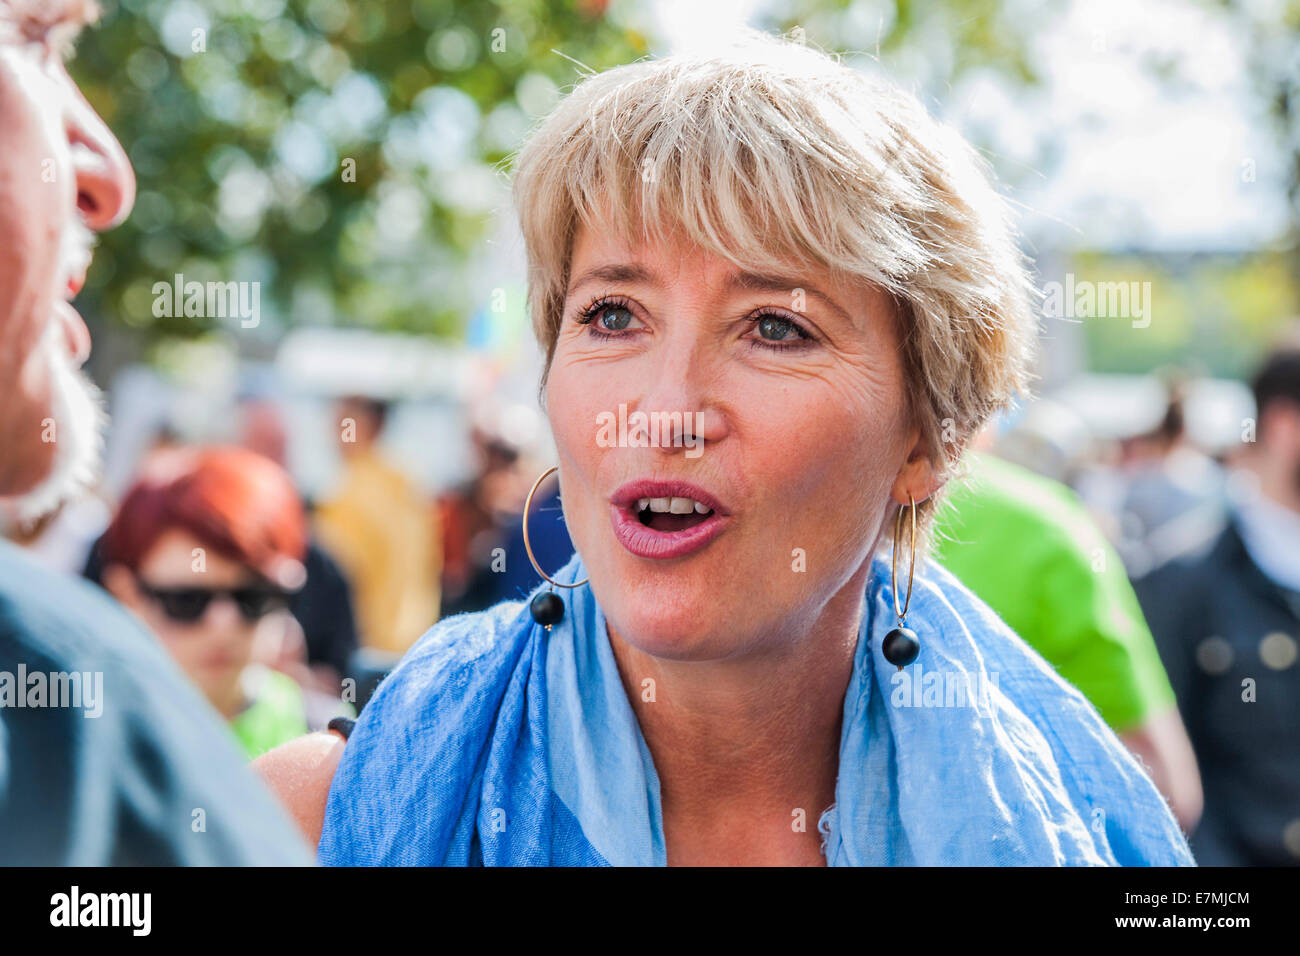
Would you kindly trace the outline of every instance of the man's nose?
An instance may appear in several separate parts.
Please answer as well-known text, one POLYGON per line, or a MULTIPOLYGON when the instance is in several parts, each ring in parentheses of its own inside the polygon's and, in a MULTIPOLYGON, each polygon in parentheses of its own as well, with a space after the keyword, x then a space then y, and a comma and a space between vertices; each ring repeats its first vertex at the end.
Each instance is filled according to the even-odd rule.
POLYGON ((77 204, 87 226, 95 230, 104 230, 120 224, 128 215, 134 203, 136 185, 133 170, 121 145, 92 107, 77 93, 68 109, 65 122, 77 190, 77 204))

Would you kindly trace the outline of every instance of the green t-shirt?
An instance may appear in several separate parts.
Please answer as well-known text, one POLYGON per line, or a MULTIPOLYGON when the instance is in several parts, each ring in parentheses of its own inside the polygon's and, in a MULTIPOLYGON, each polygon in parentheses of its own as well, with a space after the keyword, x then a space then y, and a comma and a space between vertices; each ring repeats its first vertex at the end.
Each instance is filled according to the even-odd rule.
POLYGON ((252 759, 285 742, 308 733, 304 698, 300 686, 288 675, 263 667, 255 667, 250 677, 252 703, 230 721, 230 725, 248 757, 252 759))
POLYGON ((933 555, 1088 698, 1115 731, 1134 730, 1149 717, 1174 706, 1174 696, 1153 639, 1120 558, 1071 489, 998 458, 972 455, 970 477, 956 483, 936 518, 933 555))

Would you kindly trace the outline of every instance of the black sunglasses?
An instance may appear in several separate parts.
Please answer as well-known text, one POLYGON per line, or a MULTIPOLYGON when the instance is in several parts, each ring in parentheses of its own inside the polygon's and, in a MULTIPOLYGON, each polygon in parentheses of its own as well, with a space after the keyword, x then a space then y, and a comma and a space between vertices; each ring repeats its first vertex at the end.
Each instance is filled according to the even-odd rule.
POLYGON ((168 588, 156 587, 140 581, 140 590, 159 605, 167 617, 178 622, 192 623, 202 618, 213 599, 225 598, 233 601, 246 621, 252 624, 272 612, 288 606, 288 594, 284 591, 263 585, 251 585, 232 589, 214 588, 168 588))

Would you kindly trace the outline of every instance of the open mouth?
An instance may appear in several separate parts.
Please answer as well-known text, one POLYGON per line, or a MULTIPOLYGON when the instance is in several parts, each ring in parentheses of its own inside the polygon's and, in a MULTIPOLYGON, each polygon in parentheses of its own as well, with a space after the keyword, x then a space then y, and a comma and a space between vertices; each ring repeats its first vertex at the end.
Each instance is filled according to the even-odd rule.
POLYGON ((700 550, 719 535, 733 520, 732 513, 708 492, 691 483, 677 480, 642 480, 623 486, 611 499, 611 519, 615 536, 629 552, 640 557, 663 559, 682 557, 700 550))
POLYGON ((680 497, 639 498, 636 503, 634 512, 638 521, 643 525, 657 531, 670 533, 684 531, 704 523, 713 513, 712 509, 700 502, 690 498, 680 497))

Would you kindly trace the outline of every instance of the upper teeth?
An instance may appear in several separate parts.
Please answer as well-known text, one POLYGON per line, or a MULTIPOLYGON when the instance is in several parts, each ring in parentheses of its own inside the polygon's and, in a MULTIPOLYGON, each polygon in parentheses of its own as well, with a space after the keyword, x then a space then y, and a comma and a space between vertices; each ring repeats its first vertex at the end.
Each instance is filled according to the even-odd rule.
POLYGON ((709 514, 711 509, 705 505, 690 498, 678 497, 661 497, 657 498, 645 498, 637 500, 637 512, 648 509, 655 513, 689 514, 693 511, 702 514, 709 514))

